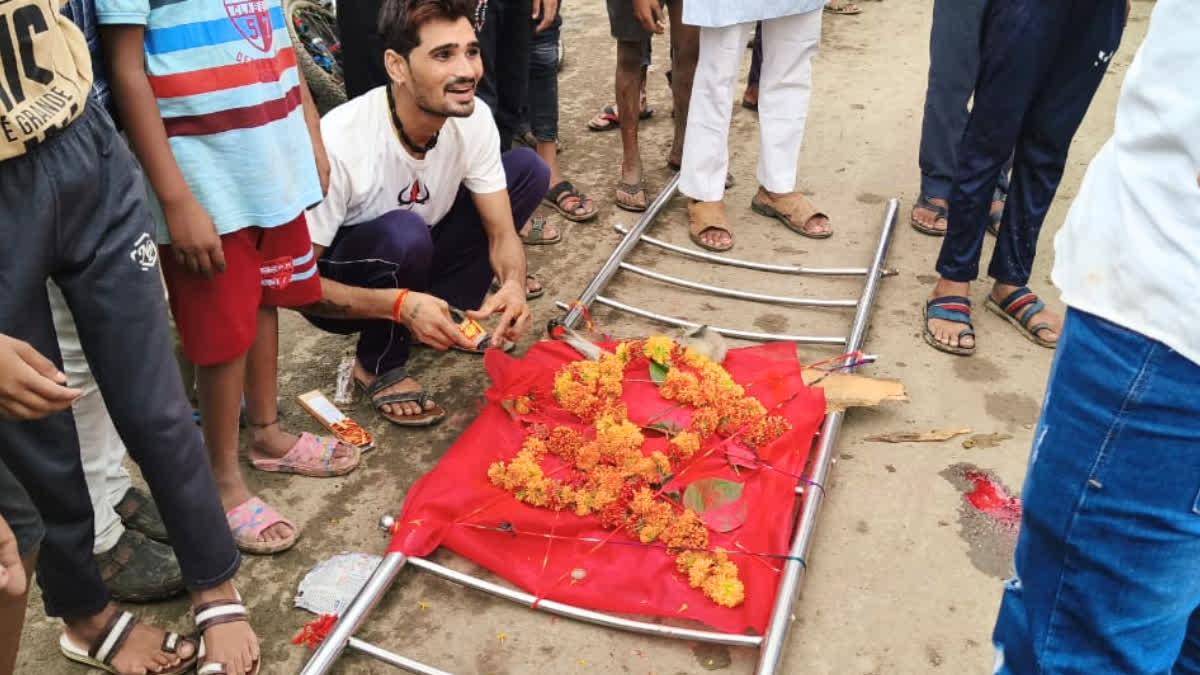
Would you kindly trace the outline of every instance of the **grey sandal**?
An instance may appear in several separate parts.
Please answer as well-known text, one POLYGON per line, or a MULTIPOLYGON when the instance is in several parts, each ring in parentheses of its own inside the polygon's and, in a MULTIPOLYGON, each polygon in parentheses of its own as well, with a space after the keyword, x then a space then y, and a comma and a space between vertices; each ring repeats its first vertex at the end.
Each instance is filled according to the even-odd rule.
POLYGON ((439 422, 446 417, 446 410, 437 404, 428 409, 427 404, 432 401, 432 397, 422 389, 412 391, 387 394, 380 393, 410 377, 405 367, 400 366, 379 375, 369 385, 356 379, 356 385, 364 391, 379 414, 395 425, 421 427, 430 426, 439 422), (417 415, 389 414, 382 409, 385 405, 410 402, 417 403, 423 411, 417 415))
POLYGON ((561 233, 556 233, 552 238, 545 235, 545 228, 547 224, 547 220, 544 216, 536 215, 530 219, 530 229, 526 234, 520 235, 524 244, 530 246, 555 244, 562 240, 561 233))

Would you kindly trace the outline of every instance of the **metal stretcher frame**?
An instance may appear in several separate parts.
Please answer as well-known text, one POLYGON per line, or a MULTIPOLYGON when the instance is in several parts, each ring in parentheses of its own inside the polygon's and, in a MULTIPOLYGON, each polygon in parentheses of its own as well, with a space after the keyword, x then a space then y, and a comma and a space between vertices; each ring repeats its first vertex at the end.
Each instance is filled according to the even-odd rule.
MULTIPOLYGON (((782 335, 712 327, 725 336, 761 341, 776 340, 843 346, 847 352, 861 351, 881 277, 893 273, 884 266, 898 210, 898 199, 888 199, 873 257, 868 268, 810 268, 759 263, 703 253, 647 237, 643 234, 677 189, 678 175, 674 176, 632 229, 617 228, 626 235, 575 303, 558 305, 567 311, 560 323, 571 329, 584 318, 584 309, 598 303, 649 319, 681 327, 693 327, 699 324, 628 305, 600 294, 612 278, 622 270, 691 289, 745 299, 808 306, 856 307, 849 333, 844 338, 782 335), (761 295, 713 287, 663 275, 625 263, 624 259, 639 242, 716 263, 786 274, 865 277, 862 294, 856 301, 825 301, 761 295)), ((759 648, 756 675, 774 675, 779 669, 792 620, 792 614, 806 566, 845 412, 828 412, 819 433, 809 476, 796 490, 801 509, 789 509, 785 514, 794 530, 787 561, 782 574, 765 636, 757 636, 692 629, 630 619, 535 597, 528 593, 463 573, 423 558, 388 552, 303 668, 301 675, 326 675, 347 647, 409 672, 427 675, 451 675, 444 671, 353 637, 357 630, 386 593, 403 567, 418 568, 444 579, 537 610, 602 626, 641 634, 732 646, 759 648)))

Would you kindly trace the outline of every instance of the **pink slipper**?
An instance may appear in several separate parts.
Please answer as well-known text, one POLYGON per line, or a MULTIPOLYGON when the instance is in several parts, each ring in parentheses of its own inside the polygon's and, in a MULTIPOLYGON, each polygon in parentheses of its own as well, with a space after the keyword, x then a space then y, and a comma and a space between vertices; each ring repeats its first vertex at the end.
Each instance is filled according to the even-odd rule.
POLYGON ((312 477, 332 477, 348 474, 358 466, 360 459, 360 453, 357 447, 342 442, 330 437, 319 437, 306 432, 301 434, 298 441, 283 457, 275 458, 250 456, 249 460, 252 466, 260 471, 288 473, 312 477), (351 455, 341 458, 335 458, 334 454, 341 446, 352 450, 351 455))
POLYGON ((227 521, 236 544, 239 549, 247 553, 264 555, 282 552, 294 546, 298 537, 298 531, 294 524, 258 497, 253 497, 226 513, 227 521), (266 541, 261 539, 262 532, 279 523, 287 525, 293 532, 290 536, 282 540, 266 541))

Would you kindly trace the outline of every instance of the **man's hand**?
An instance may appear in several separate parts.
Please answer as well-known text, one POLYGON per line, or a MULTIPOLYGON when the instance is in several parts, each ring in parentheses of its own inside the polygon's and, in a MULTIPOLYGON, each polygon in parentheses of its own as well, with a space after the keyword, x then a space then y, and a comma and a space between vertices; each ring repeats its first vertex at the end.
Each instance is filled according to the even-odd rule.
POLYGON ((224 273, 225 267, 222 243, 210 214, 200 204, 193 195, 189 194, 178 201, 163 203, 163 209, 171 239, 171 246, 177 261, 191 272, 209 279, 216 273, 224 273))
POLYGON ((533 8, 532 19, 536 19, 541 15, 541 20, 535 28, 535 33, 541 33, 551 26, 558 13, 558 8, 559 0, 533 0, 532 4, 533 8))
POLYGON ((422 293, 410 292, 403 302, 400 313, 404 323, 416 339, 423 343, 440 350, 445 350, 454 345, 467 349, 474 349, 475 344, 462 333, 451 317, 448 304, 438 297, 422 293))
POLYGON ((0 594, 16 597, 22 596, 26 590, 26 574, 19 553, 15 536, 10 528, 2 517, 0 517, 0 594))
POLYGON ((665 21, 660 0, 632 0, 634 16, 646 31, 655 34, 663 34, 665 29, 665 21))
POLYGON ((530 325, 532 316, 527 304, 524 280, 507 280, 496 293, 490 296, 478 310, 468 311, 467 316, 476 320, 483 320, 497 313, 503 314, 493 334, 492 345, 501 346, 505 341, 516 342, 530 325))
POLYGON ((66 376, 48 359, 39 353, 28 343, 0 334, 0 417, 15 420, 35 420, 68 408, 82 394, 81 390, 66 387, 66 376))

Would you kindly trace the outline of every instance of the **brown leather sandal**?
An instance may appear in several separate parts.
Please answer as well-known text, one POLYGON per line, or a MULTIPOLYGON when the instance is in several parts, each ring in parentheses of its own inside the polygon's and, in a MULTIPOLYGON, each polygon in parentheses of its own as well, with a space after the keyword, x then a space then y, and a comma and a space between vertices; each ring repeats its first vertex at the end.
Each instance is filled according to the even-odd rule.
POLYGON ((763 197, 763 191, 761 188, 753 199, 751 205, 752 210, 759 214, 779 220, 794 232, 803 236, 815 239, 823 239, 831 237, 833 233, 832 229, 827 232, 812 232, 808 225, 812 219, 819 216, 828 218, 827 214, 820 211, 804 194, 797 192, 790 193, 779 198, 772 199, 770 204, 763 197))
POLYGON ((689 223, 689 236, 694 243, 704 249, 717 252, 727 251, 733 247, 732 238, 733 234, 728 222, 725 203, 721 201, 714 202, 693 202, 688 205, 689 223), (722 231, 730 235, 731 241, 727 246, 713 246, 704 241, 701 236, 705 231, 716 230, 722 231))

